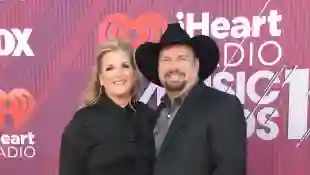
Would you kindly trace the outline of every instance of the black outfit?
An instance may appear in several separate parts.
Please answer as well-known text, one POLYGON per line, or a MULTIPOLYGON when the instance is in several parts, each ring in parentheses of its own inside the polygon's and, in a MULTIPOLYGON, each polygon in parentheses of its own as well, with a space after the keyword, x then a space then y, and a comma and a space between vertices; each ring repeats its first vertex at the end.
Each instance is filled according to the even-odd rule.
MULTIPOLYGON (((174 117, 170 125, 169 130, 160 148, 157 159, 154 166, 154 175, 246 175, 246 147, 247 143, 246 130, 246 123, 242 105, 237 97, 214 89, 206 86, 201 81, 188 93, 174 117)), ((162 110, 169 106, 169 104, 162 104, 156 113, 159 117, 162 110)))
POLYGON ((122 108, 114 103, 104 94, 98 103, 81 109, 75 113, 75 116, 67 126, 62 136, 62 140, 60 154, 60 175, 151 175, 153 162, 155 157, 153 137, 153 127, 150 118, 153 111, 144 104, 140 102, 132 103, 134 110, 130 107, 122 108))

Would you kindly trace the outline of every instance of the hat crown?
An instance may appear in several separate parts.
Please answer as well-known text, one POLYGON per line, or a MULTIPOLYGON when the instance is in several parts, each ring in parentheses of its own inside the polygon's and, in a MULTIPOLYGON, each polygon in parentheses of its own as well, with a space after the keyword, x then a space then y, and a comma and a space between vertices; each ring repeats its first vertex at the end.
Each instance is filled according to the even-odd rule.
POLYGON ((198 75, 200 80, 204 80, 212 74, 212 73, 217 67, 219 60, 219 50, 217 45, 214 40, 207 36, 202 35, 198 35, 192 38, 188 35, 186 31, 182 29, 181 25, 178 23, 172 23, 168 25, 166 30, 163 34, 159 42, 147 42, 140 45, 136 50, 135 55, 136 63, 140 71, 144 76, 148 80, 160 86, 162 86, 158 73, 159 56, 162 49, 169 46, 176 44, 183 44, 188 46, 192 48, 194 54, 199 60, 199 70, 198 75))
POLYGON ((160 43, 163 44, 169 44, 181 42, 185 41, 190 39, 190 37, 185 30, 183 30, 179 23, 170 23, 167 28, 165 32, 163 34, 160 40, 160 43))

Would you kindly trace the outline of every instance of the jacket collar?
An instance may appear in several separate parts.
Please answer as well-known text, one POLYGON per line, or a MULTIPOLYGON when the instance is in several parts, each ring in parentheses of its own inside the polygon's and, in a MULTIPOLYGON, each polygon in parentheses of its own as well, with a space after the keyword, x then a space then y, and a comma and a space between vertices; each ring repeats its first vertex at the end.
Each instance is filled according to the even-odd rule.
POLYGON ((117 104, 110 98, 105 94, 107 93, 102 93, 97 103, 100 107, 106 110, 111 111, 122 112, 129 111, 133 111, 136 104, 136 102, 132 100, 131 102, 131 106, 129 103, 126 107, 122 107, 117 104))
POLYGON ((198 104, 194 102, 198 100, 197 99, 205 89, 205 84, 204 86, 203 82, 199 81, 188 93, 187 97, 185 98, 181 108, 178 111, 175 115, 175 116, 171 124, 168 132, 166 136, 159 152, 158 157, 160 157, 164 154, 166 149, 173 139, 175 135, 180 130, 185 126, 187 125, 189 120, 191 120, 192 115, 196 105, 198 104))

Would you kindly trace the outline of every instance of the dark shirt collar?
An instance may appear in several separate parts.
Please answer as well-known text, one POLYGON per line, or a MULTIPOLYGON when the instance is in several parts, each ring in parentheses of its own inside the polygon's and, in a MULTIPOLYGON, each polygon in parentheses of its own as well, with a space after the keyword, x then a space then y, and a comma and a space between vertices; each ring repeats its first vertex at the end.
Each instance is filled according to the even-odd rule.
POLYGON ((172 100, 169 98, 167 94, 165 94, 161 100, 162 104, 163 103, 165 107, 171 108, 173 106, 180 106, 182 104, 186 97, 188 93, 185 93, 177 97, 172 100))

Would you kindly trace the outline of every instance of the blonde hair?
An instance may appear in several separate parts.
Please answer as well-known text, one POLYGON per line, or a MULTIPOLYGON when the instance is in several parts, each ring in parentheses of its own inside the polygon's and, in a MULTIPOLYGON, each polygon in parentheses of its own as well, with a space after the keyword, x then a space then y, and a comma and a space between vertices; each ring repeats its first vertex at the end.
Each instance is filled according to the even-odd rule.
POLYGON ((83 105, 84 106, 88 106, 98 102, 99 99, 104 90, 100 83, 99 79, 99 75, 101 70, 101 64, 104 54, 105 54, 112 51, 121 50, 128 54, 130 57, 130 61, 135 73, 137 83, 136 81, 135 85, 132 91, 132 100, 137 100, 139 88, 138 81, 138 73, 137 68, 134 57, 134 49, 130 43, 124 40, 116 39, 112 39, 114 40, 108 40, 99 45, 99 52, 96 57, 96 64, 93 68, 91 73, 91 77, 88 85, 84 93, 82 101, 83 105))

